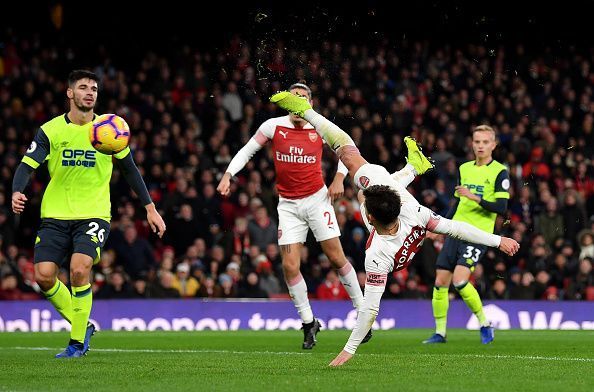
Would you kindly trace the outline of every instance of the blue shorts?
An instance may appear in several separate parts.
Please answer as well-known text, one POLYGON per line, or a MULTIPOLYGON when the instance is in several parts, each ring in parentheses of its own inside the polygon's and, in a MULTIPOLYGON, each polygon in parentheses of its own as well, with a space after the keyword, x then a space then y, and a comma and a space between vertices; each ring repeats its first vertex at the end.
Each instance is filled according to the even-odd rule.
POLYGON ((467 267, 472 271, 477 263, 478 263, 486 252, 487 247, 483 245, 479 245, 456 239, 449 237, 445 239, 444 245, 437 259, 436 265, 436 269, 443 269, 453 272, 457 264, 467 267))
POLYGON ((38 232, 34 249, 34 263, 45 262, 53 262, 60 266, 64 263, 69 256, 74 253, 81 253, 89 256, 93 259, 95 264, 99 259, 100 252, 106 241, 110 231, 110 223, 102 219, 97 218, 93 219, 75 220, 61 220, 49 218, 43 218, 38 232))

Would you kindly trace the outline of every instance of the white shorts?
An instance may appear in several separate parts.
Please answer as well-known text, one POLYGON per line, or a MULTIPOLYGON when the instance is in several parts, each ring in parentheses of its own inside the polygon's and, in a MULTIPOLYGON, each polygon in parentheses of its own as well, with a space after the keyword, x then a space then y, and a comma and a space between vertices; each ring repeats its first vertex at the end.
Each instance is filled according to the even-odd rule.
POLYGON ((328 195, 328 190, 325 185, 319 191, 312 195, 299 199, 288 199, 281 197, 279 198, 278 211, 279 218, 278 245, 286 245, 296 243, 305 243, 308 231, 311 228, 317 242, 323 241, 340 236, 340 232, 337 222, 335 212, 328 195))
POLYGON ((368 163, 361 166, 356 172, 354 176, 355 182, 360 189, 364 190, 373 185, 386 185, 395 190, 399 194, 402 203, 409 202, 418 204, 418 202, 407 190, 400 182, 393 178, 387 170, 382 166, 368 163))

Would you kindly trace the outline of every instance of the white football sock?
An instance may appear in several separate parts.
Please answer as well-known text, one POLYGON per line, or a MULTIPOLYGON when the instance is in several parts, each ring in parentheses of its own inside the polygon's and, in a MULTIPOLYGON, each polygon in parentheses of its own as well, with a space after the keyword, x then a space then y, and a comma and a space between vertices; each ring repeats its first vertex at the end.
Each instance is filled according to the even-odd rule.
POLYGON ((417 174, 415 168, 411 164, 407 163, 405 167, 395 173, 391 174, 391 177, 405 187, 407 187, 415 178, 417 174))
POLYGON ((306 324, 313 322, 314 319, 312 310, 309 301, 308 296, 307 287, 302 275, 300 273, 298 276, 290 281, 286 281, 288 288, 289 294, 301 318, 303 323, 306 324))
POLYGON ((352 301, 354 307, 358 310, 363 302, 363 296, 357 277, 356 273, 350 262, 347 261, 345 265, 339 269, 337 271, 339 278, 345 289, 348 293, 352 301))

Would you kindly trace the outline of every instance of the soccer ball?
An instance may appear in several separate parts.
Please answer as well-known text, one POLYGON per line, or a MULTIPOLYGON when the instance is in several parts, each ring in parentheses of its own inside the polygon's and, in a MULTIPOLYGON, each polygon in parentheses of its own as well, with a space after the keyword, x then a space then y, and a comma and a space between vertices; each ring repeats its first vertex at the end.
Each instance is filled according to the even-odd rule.
POLYGON ((129 145, 130 133, 129 126, 123 118, 114 114, 104 114, 99 116, 94 120, 89 132, 89 138, 92 145, 97 151, 107 155, 113 155, 125 149, 129 145))

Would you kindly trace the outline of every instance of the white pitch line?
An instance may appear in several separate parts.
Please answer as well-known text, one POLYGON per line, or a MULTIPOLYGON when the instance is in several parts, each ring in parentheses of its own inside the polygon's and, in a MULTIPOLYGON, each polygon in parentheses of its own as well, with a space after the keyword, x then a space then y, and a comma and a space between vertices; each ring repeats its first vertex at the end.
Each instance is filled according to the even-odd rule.
MULTIPOLYGON (((90 352, 105 352, 128 353, 194 353, 198 354, 205 353, 238 354, 277 355, 310 355, 314 353, 292 352, 262 351, 247 351, 196 349, 128 349, 106 348, 93 348, 90 352)), ((525 360, 548 361, 588 362, 594 362, 594 358, 568 357, 561 357, 555 356, 551 357, 541 356, 495 354, 491 355, 481 354, 457 354, 445 353, 441 354, 433 353, 416 353, 412 355, 425 356, 447 357, 468 358, 493 359, 516 359, 525 360)), ((5 350, 45 351, 58 351, 63 348, 49 347, 31 347, 18 346, 14 347, 0 347, 5 350)), ((394 354, 382 353, 360 353, 356 356, 391 356, 394 354)))

